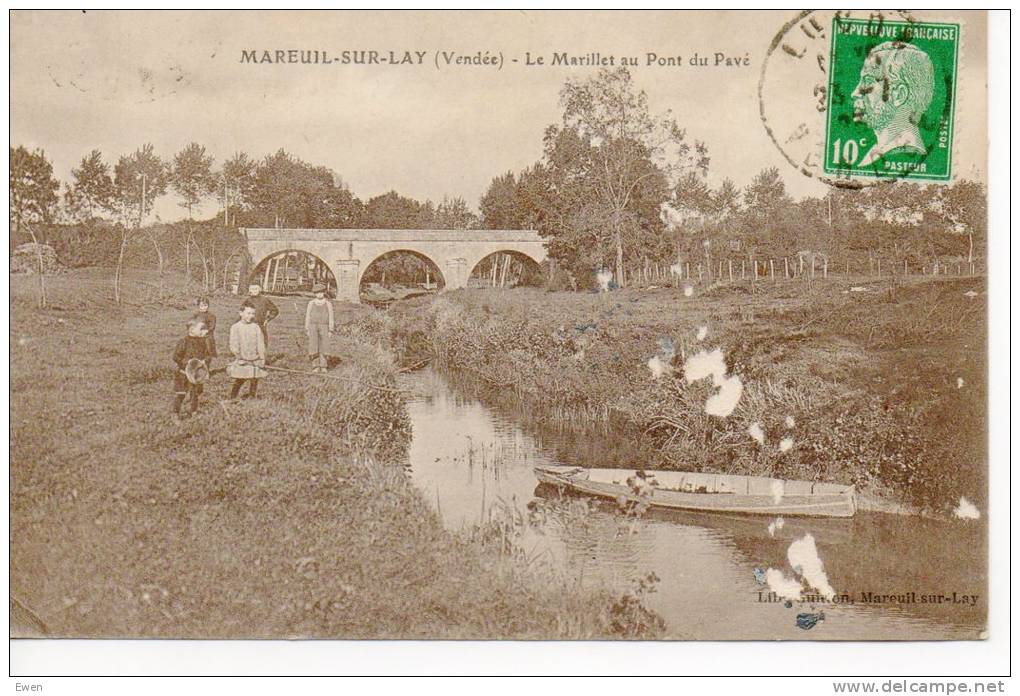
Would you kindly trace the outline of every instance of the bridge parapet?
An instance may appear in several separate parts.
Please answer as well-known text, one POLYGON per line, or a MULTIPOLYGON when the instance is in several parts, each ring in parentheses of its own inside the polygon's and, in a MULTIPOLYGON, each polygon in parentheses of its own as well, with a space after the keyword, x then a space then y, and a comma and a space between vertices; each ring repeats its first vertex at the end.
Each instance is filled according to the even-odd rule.
POLYGON ((242 228, 242 232, 249 241, 264 241, 279 240, 392 242, 405 241, 428 242, 456 241, 468 243, 503 242, 528 242, 543 243, 543 238, 534 230, 500 230, 495 229, 473 230, 417 229, 293 228, 242 228))

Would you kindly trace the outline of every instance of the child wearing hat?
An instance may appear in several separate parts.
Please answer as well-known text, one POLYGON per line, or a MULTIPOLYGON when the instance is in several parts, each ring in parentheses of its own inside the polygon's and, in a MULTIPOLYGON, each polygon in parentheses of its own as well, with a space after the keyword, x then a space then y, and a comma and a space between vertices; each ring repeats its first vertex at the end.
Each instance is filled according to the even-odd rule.
POLYGON ((206 297, 199 297, 196 302, 197 311, 192 317, 202 320, 207 332, 206 338, 208 358, 207 365, 211 368, 212 359, 218 356, 218 354, 215 337, 215 330, 217 321, 215 314, 209 311, 209 299, 206 297))
POLYGON ((187 335, 178 341, 173 352, 173 359, 177 368, 174 379, 174 390, 173 413, 181 417, 181 407, 185 399, 190 397, 190 414, 194 414, 198 408, 199 397, 203 391, 203 383, 208 374, 208 354, 206 328, 201 318, 193 317, 187 323, 187 335))
POLYGON ((334 316, 332 304, 325 296, 326 287, 320 284, 315 284, 312 289, 315 296, 308 304, 306 309, 305 326, 309 342, 308 354, 314 365, 313 370, 317 373, 325 373, 327 369, 327 360, 326 355, 330 333, 334 330, 334 316))
POLYGON ((248 386, 247 398, 257 397, 258 380, 265 376, 266 345, 264 335, 258 324, 254 322, 256 311, 254 307, 246 303, 241 308, 239 321, 232 325, 230 332, 229 346, 235 360, 227 366, 227 374, 234 379, 231 389, 230 399, 236 399, 242 386, 247 382, 248 386))

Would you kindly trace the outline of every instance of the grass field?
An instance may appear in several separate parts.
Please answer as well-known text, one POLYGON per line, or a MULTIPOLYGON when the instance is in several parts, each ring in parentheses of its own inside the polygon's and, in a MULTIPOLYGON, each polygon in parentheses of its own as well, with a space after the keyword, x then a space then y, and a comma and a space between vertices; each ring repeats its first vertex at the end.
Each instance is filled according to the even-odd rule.
MULTIPOLYGON (((261 399, 220 404, 229 386, 223 374, 211 379, 199 415, 181 422, 171 415, 171 350, 192 310, 193 297, 169 280, 161 292, 151 275, 130 274, 124 287, 125 306, 112 305, 108 270, 86 269, 48 278, 50 308, 37 309, 33 277, 11 277, 11 464, 11 590, 14 634, 88 637, 555 638, 655 637, 662 625, 628 595, 616 597, 520 562, 496 535, 483 532, 468 538, 449 534, 408 481, 399 460, 410 435, 400 394, 363 385, 393 385, 394 358, 380 344, 381 313, 365 308, 340 308, 343 335, 335 340, 333 382, 273 372, 260 388, 261 399)), ((303 298, 280 299, 281 317, 271 325, 270 356, 278 366, 301 368, 303 298)), ((221 354, 240 301, 233 296, 213 299, 221 354)))
POLYGON ((826 280, 721 284, 695 287, 689 296, 680 288, 631 289, 605 294, 550 293, 535 289, 455 291, 435 299, 396 305, 388 312, 402 350, 431 356, 490 383, 493 392, 522 399, 548 418, 570 421, 582 427, 613 427, 617 433, 648 443, 655 454, 634 466, 743 473, 854 483, 880 506, 886 501, 909 508, 947 513, 963 495, 983 510, 986 498, 986 300, 982 278, 914 279, 904 285, 887 278, 881 281, 826 280), (688 357, 720 348, 729 375, 739 375, 743 388, 736 410, 726 418, 706 414, 706 402, 714 390, 709 379, 687 382, 684 369, 688 357))

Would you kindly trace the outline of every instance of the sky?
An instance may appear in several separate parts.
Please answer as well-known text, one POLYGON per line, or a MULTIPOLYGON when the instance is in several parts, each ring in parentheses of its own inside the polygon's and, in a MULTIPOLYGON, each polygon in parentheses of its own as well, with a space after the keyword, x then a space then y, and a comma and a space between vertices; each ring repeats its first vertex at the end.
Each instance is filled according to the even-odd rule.
MULTIPOLYGON (((44 149, 59 179, 68 180, 81 158, 97 147, 111 164, 148 141, 167 159, 193 140, 205 146, 218 163, 240 150, 258 159, 281 148, 313 164, 330 167, 364 200, 392 189, 420 200, 461 196, 473 209, 495 175, 528 167, 541 157, 543 130, 562 118, 558 96, 565 79, 593 76, 599 67, 552 65, 554 55, 638 58, 640 65, 630 68, 637 86, 645 90, 653 114, 671 110, 693 139, 705 141, 711 158, 709 180, 715 186, 726 176, 742 187, 763 167, 778 166, 793 196, 823 195, 827 185, 794 170, 769 138, 760 120, 757 88, 767 48, 792 12, 315 12, 13 11, 11 19, 11 144, 44 149), (285 50, 319 51, 320 64, 244 63, 242 53, 285 50), (382 58, 411 56, 407 64, 354 64, 370 50, 382 58), (501 57, 502 65, 447 64, 444 57, 501 57), (681 56, 680 65, 648 65, 649 52, 663 58, 681 56), (736 65, 714 64, 717 53, 739 61, 736 65), (710 65, 691 66, 695 53, 710 65), (352 63, 342 63, 343 51, 349 51, 352 63)), ((927 13, 924 21, 951 19, 962 23, 954 166, 957 175, 984 180, 987 143, 985 120, 986 44, 983 13, 927 13)), ((157 203, 156 214, 166 221, 186 214, 170 194, 157 203)), ((791 99, 798 99, 806 85, 791 85, 791 99)))

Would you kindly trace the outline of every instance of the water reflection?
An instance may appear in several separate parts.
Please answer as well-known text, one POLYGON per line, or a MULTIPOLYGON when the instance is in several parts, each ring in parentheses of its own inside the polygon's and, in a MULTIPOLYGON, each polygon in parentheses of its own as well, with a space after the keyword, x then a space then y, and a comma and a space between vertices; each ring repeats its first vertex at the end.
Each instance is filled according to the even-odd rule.
POLYGON ((655 511, 636 519, 622 515, 611 505, 568 496, 538 485, 531 468, 542 463, 586 466, 633 466, 633 462, 647 461, 645 453, 621 439, 595 433, 544 427, 518 410, 489 405, 431 369, 405 376, 413 393, 409 406, 414 435, 409 454, 411 476, 453 531, 468 529, 508 505, 540 523, 524 527, 521 543, 530 559, 549 563, 579 580, 606 583, 621 592, 652 571, 660 578, 656 592, 646 597, 646 604, 663 616, 674 637, 704 639, 920 639, 977 637, 985 624, 987 602, 985 575, 985 523, 950 522, 861 513, 852 519, 790 519, 770 535, 767 517, 655 511), (824 604, 769 602, 768 588, 756 581, 754 569, 777 568, 792 576, 786 554, 792 540, 812 533, 831 585, 854 603, 824 604), (825 611, 825 619, 807 631, 797 627, 797 613, 825 611), (867 594, 899 596, 876 604, 861 601, 867 594), (964 595, 978 595, 976 607, 956 602, 964 595), (954 601, 922 602, 942 596, 954 601))

